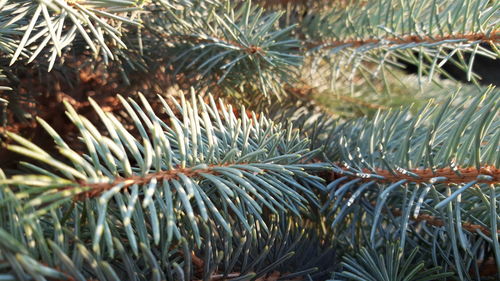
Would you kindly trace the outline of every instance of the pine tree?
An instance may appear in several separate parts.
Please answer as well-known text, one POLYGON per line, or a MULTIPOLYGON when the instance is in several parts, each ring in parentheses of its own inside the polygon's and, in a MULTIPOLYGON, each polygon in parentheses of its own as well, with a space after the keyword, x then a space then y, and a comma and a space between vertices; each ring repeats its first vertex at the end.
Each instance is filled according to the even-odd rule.
POLYGON ((0 0, 0 214, 0 280, 474 280, 500 280, 500 184, 500 91, 490 84, 499 84, 500 2, 485 0, 431 0, 269 1, 170 0, 140 1, 118 0, 0 0))

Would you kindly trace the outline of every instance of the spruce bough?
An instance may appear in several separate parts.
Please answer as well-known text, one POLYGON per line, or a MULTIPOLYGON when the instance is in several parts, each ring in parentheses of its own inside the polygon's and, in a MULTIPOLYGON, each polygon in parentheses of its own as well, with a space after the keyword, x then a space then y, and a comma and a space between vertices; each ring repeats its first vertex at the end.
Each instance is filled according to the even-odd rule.
POLYGON ((189 0, 127 1, 20 1, 0 0, 0 113, 2 150, 14 153, 20 159, 16 167, 0 164, 0 280, 277 280, 496 280, 500 277, 499 206, 497 199, 500 192, 499 149, 500 139, 499 90, 489 85, 476 61, 498 59, 500 41, 498 25, 499 3, 488 1, 399 1, 391 0, 332 3, 328 1, 208 1, 189 0), (74 82, 71 77, 80 77, 86 67, 100 71, 94 76, 119 77, 120 86, 137 83, 132 76, 143 73, 152 81, 161 75, 175 77, 175 83, 189 85, 184 91, 168 89, 158 95, 154 80, 143 93, 106 93, 111 103, 106 105, 100 97, 85 91, 84 98, 69 95, 63 100, 67 129, 50 122, 52 112, 29 111, 42 99, 24 88, 26 73, 55 73, 57 88, 74 82), (25 120, 44 132, 45 140, 33 139, 21 128, 25 120), (416 70, 411 75, 402 71, 410 66, 416 70))

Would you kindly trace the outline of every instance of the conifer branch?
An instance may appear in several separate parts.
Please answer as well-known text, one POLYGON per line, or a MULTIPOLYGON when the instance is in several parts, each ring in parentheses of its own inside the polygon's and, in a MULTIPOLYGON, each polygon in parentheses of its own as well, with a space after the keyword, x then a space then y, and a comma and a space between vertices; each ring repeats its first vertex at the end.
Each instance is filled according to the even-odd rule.
POLYGON ((302 64, 302 56, 300 52, 300 42, 292 36, 294 25, 283 28, 277 27, 284 12, 276 12, 262 17, 262 8, 252 4, 250 0, 239 5, 235 3, 228 7, 213 5, 208 9, 200 11, 207 14, 207 18, 202 20, 194 17, 187 18, 174 27, 177 28, 166 34, 160 30, 152 32, 174 47, 175 56, 172 61, 176 73, 181 71, 192 73, 193 78, 200 73, 203 78, 199 87, 210 86, 215 83, 229 92, 239 91, 240 94, 257 90, 266 96, 273 95, 280 96, 284 95, 282 84, 291 84, 295 81, 298 69, 302 64), (251 86, 248 81, 255 81, 251 86))
MULTIPOLYGON (((454 266, 456 273, 463 276, 469 275, 469 268, 461 266, 459 261, 470 258, 476 260, 477 254, 466 241, 478 239, 493 249, 493 253, 500 253, 500 248, 495 246, 495 238, 500 232, 491 216, 498 216, 496 197, 499 187, 498 152, 499 129, 498 108, 498 91, 490 88, 474 98, 463 100, 458 94, 438 106, 430 104, 424 107, 414 116, 404 110, 384 114, 380 112, 370 121, 364 118, 331 128, 331 134, 320 136, 333 144, 325 150, 325 160, 330 159, 333 170, 327 189, 329 193, 328 203, 323 206, 323 210, 331 219, 331 224, 335 231, 352 233, 345 224, 360 225, 363 229, 357 239, 362 239, 365 234, 368 242, 374 249, 378 238, 396 232, 401 249, 408 244, 417 245, 427 239, 439 239, 429 233, 436 231, 447 237, 444 241, 438 241, 440 249, 462 247, 467 252, 455 251, 447 260, 449 266, 454 266), (424 225, 409 230, 410 222, 427 221, 424 225), (456 238, 450 229, 454 229, 462 238, 456 238)), ((435 260, 441 255, 433 254, 435 260)))
MULTIPOLYGON (((347 177, 352 178, 359 178, 366 182, 372 181, 374 180, 381 183, 394 183, 403 180, 415 183, 431 183, 437 178, 439 178, 439 183, 446 184, 461 184, 476 181, 477 183, 492 184, 500 184, 500 169, 490 165, 486 165, 478 169, 474 167, 456 167, 450 168, 450 167, 435 169, 430 168, 422 169, 415 169, 403 170, 400 172, 397 170, 385 170, 377 168, 373 174, 377 176, 376 178, 370 177, 372 170, 364 168, 361 173, 357 174, 348 173, 347 177)), ((345 173, 333 171, 331 178, 338 178, 345 175, 345 173)), ((342 168, 343 171, 349 172, 350 168, 342 168)))
POLYGON ((405 45, 413 43, 418 44, 423 44, 421 43, 429 44, 449 42, 458 43, 486 43, 495 45, 500 44, 500 30, 494 30, 487 33, 482 32, 463 34, 440 35, 434 36, 404 35, 400 37, 372 38, 374 39, 346 39, 335 41, 313 42, 306 42, 307 48, 312 49, 320 47, 326 49, 331 49, 343 46, 350 48, 359 48, 365 45, 381 45, 390 47, 396 45, 405 45))
POLYGON ((375 79, 385 81, 392 68, 405 68, 409 65, 414 65, 418 70, 419 83, 422 85, 433 80, 438 75, 449 78, 454 78, 447 70, 450 64, 463 71, 465 80, 478 84, 481 78, 474 74, 474 58, 478 56, 494 59, 498 58, 498 48, 500 41, 498 25, 495 18, 500 8, 497 4, 490 5, 486 2, 477 2, 473 5, 468 1, 412 1, 405 4, 392 0, 356 3, 343 9, 337 7, 319 17, 314 13, 305 19, 303 34, 309 57, 314 58, 311 68, 323 67, 318 72, 326 71, 324 64, 330 65, 330 76, 334 76, 337 83, 331 83, 334 89, 343 82, 353 82, 361 76, 368 81, 375 79), (477 19, 481 24, 470 22, 471 17, 477 19))
MULTIPOLYGON (((424 222, 430 225, 438 227, 442 227, 446 226, 446 222, 443 220, 431 215, 427 214, 419 214, 416 216, 411 216, 409 220, 416 222, 424 222)), ((476 231, 480 231, 489 237, 491 234, 490 229, 482 225, 470 223, 471 222, 462 222, 462 228, 470 232, 475 233, 476 231)), ((392 214, 397 217, 404 216, 400 209, 392 210, 392 214)), ((496 233, 500 234, 500 229, 498 229, 496 233)))
MULTIPOLYGON (((116 186, 120 185, 125 190, 134 185, 144 185, 149 183, 153 180, 160 182, 174 180, 181 180, 180 175, 190 178, 195 178, 202 177, 202 174, 207 174, 217 176, 222 175, 216 170, 219 168, 230 168, 234 166, 242 171, 251 172, 253 171, 240 167, 259 163, 250 163, 226 163, 219 165, 209 165, 205 168, 178 168, 142 175, 137 175, 125 178, 115 178, 113 182, 105 183, 75 182, 72 186, 59 188, 59 191, 69 190, 77 186, 83 187, 86 190, 76 196, 74 200, 84 200, 90 198, 97 197, 116 186)), ((266 169, 261 169, 261 173, 265 173, 266 169)))
MULTIPOLYGON (((0 67, 9 77, 0 75, 1 107, 0 149, 8 149, 24 161, 0 171, 0 280, 152 280, 293 279, 299 277, 310 280, 406 280, 481 279, 482 261, 491 261, 500 273, 499 213, 500 173, 499 143, 500 139, 500 92, 492 88, 468 88, 445 99, 443 92, 457 83, 440 78, 457 78, 477 84, 481 75, 475 66, 482 59, 498 60, 500 41, 498 22, 500 3, 483 0, 273 1, 162 0, 158 1, 100 0, 61 0, 21 1, 0 0, 0 67), (54 82, 41 76, 40 70, 77 71, 76 67, 98 69, 97 74, 114 83, 130 83, 127 73, 138 70, 153 79, 171 76, 179 88, 198 87, 201 92, 173 93, 180 99, 148 101, 150 95, 139 94, 137 99, 113 96, 121 87, 103 87, 104 81, 74 95, 66 87, 81 75, 60 75, 53 88, 58 92, 52 101, 44 87, 22 87, 32 80, 43 80, 44 85, 54 82), (65 99, 67 121, 49 123, 60 115, 12 113, 17 101, 36 92, 51 102, 65 99), (231 96, 236 104, 249 104, 258 114, 241 107, 241 112, 205 93, 215 89, 219 95, 231 96), (32 120, 49 140, 29 139, 32 123, 18 124, 15 118, 32 120), (393 108, 410 101, 437 98, 421 108, 393 108), (84 101, 86 95, 98 96, 110 106, 100 107, 94 100, 84 101), (416 79, 397 70, 415 66, 416 79), (448 71, 450 65, 464 75, 464 79, 448 71), (392 92, 395 79, 403 86, 392 92), (372 96, 381 89, 389 95, 372 96), (21 89, 23 96, 19 98, 13 89, 21 89), (436 82, 432 89, 423 82, 436 82)), ((126 97, 139 88, 160 93, 162 87, 140 81, 125 91, 126 97)), ((34 112, 40 108, 36 100, 29 103, 34 112)))

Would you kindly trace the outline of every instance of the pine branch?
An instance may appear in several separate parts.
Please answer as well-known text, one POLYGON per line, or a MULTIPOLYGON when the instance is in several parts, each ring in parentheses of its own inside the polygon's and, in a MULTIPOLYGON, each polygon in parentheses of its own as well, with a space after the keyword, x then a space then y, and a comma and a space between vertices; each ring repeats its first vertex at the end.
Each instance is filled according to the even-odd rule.
POLYGON ((477 1, 473 3, 467 0, 459 1, 418 1, 402 2, 389 0, 358 3, 344 8, 335 8, 320 15, 312 14, 304 20, 302 31, 305 45, 309 50, 308 55, 312 61, 309 65, 314 70, 324 74, 324 64, 329 65, 329 75, 338 82, 333 84, 334 90, 347 82, 352 82, 359 77, 363 77, 367 80, 380 80, 385 81, 392 68, 404 68, 408 65, 416 66, 420 83, 433 81, 436 75, 453 78, 445 69, 444 65, 450 65, 463 72, 467 81, 478 82, 480 78, 475 74, 474 62, 477 55, 494 60, 498 58, 499 33, 497 20, 500 6, 496 3, 490 5, 489 1, 477 1))
MULTIPOLYGON (((78 194, 75 198, 75 200, 83 200, 90 198, 98 197, 117 186, 121 186, 125 190, 134 185, 145 185, 154 180, 159 182, 163 181, 182 180, 181 176, 185 176, 189 178, 203 178, 203 174, 208 175, 221 176, 222 174, 217 170, 222 170, 225 168, 235 168, 243 171, 252 173, 256 170, 250 170, 242 168, 256 163, 244 163, 225 163, 221 165, 209 165, 204 168, 199 167, 193 168, 175 168, 170 170, 142 175, 138 175, 125 178, 116 178, 113 182, 105 183, 75 182, 78 186, 86 187, 88 190, 78 194)), ((60 187, 57 192, 62 192, 66 190, 71 190, 75 186, 70 186, 68 187, 60 187)), ((261 173, 269 172, 265 169, 261 169, 261 173)))
POLYGON ((369 248, 363 248, 354 256, 349 256, 345 257, 343 262, 344 270, 334 276, 342 277, 346 280, 386 280, 387 277, 394 281, 401 280, 440 280, 444 278, 454 276, 451 272, 440 273, 441 267, 425 268, 426 261, 420 258, 418 262, 416 259, 419 254, 419 249, 415 248, 407 255, 394 243, 390 243, 381 249, 369 248), (386 273, 381 276, 380 272, 386 273))
MULTIPOLYGON (((148 258, 147 267, 155 269, 161 276, 174 269, 190 280, 193 275, 191 256, 192 251, 202 252, 216 263, 221 261, 221 252, 204 249, 211 246, 223 250, 225 274, 231 273, 236 261, 242 258, 243 252, 234 253, 226 249, 228 241, 238 241, 239 247, 260 251, 253 263, 241 265, 241 276, 262 276, 280 264, 270 260, 265 267, 260 261, 273 253, 274 243, 298 243, 303 232, 296 222, 315 215, 310 206, 320 206, 314 190, 323 189, 322 180, 308 173, 325 167, 321 164, 306 164, 318 152, 308 150, 308 141, 299 137, 297 131, 282 128, 263 117, 242 115, 241 119, 236 118, 233 110, 211 99, 209 105, 195 99, 190 102, 173 103, 179 113, 175 114, 165 100, 159 98, 171 120, 167 123, 157 116, 145 98, 141 95, 141 105, 132 100, 120 99, 137 136, 131 134, 115 115, 102 111, 95 102, 90 101, 99 116, 103 126, 92 123, 79 114, 67 103, 68 116, 78 129, 87 151, 83 155, 74 150, 43 119, 38 121, 52 137, 64 161, 12 132, 7 135, 19 145, 9 144, 8 148, 42 164, 22 163, 36 175, 20 174, 0 181, 4 195, 0 197, 0 208, 6 208, 9 220, 15 217, 19 218, 21 229, 44 220, 45 226, 37 226, 34 232, 41 238, 46 227, 57 230, 60 241, 46 241, 55 252, 65 256, 69 249, 61 250, 68 241, 79 246, 73 255, 83 255, 92 265, 92 260, 104 258, 95 269, 95 277, 108 272, 117 275, 113 263, 115 251, 133 253, 124 261, 148 258), (183 270, 163 266, 164 262, 173 261, 181 252, 184 265, 183 270), (285 231, 282 227, 298 232, 296 236, 277 237, 285 231), (76 234, 72 224, 77 223, 79 229, 76 234), (235 261, 230 267, 229 258, 235 261), (162 260, 162 266, 154 265, 162 260)), ((85 270, 81 266, 67 261, 64 272, 79 280, 85 270)), ((203 276, 209 276, 216 267, 209 262, 203 271, 203 276)), ((280 251, 275 258, 290 259, 294 253, 280 251)), ((21 242, 26 235, 22 230, 16 239, 21 242)), ((16 232, 17 227, 8 224, 9 231, 16 232)), ((61 257, 47 257, 43 260, 61 260, 61 257)), ((309 242, 304 241, 304 247, 311 250, 309 242)), ((34 271, 30 276, 45 276, 34 271)), ((129 270, 137 271, 127 264, 129 270)), ((297 268, 304 269, 305 263, 297 268)), ((318 231, 311 227, 311 233, 318 231)))
POLYGON ((183 71, 192 73, 201 76, 201 86, 210 86, 214 83, 230 91, 235 91, 239 93, 252 92, 256 89, 266 96, 275 95, 280 96, 284 94, 282 85, 294 83, 297 73, 297 68, 301 66, 302 60, 299 41, 292 36, 294 25, 283 28, 277 28, 283 12, 263 14, 264 10, 252 5, 250 0, 243 4, 229 7, 217 6, 210 6, 198 12, 205 14, 205 18, 199 18, 185 15, 185 20, 174 26, 174 30, 165 33, 160 29, 154 32, 169 44, 174 46, 175 57, 172 61, 176 72, 183 71))
MULTIPOLYGON (((480 279, 479 266, 482 260, 500 260, 498 195, 500 191, 498 145, 500 141, 499 90, 470 91, 465 99, 460 93, 445 101, 431 102, 418 111, 410 108, 391 109, 396 102, 382 102, 371 95, 401 76, 392 69, 416 65, 420 92, 424 92, 424 78, 443 88, 450 88, 435 75, 451 77, 444 64, 452 64, 465 73, 469 81, 478 82, 473 65, 478 56, 498 59, 500 39, 498 25, 499 3, 488 1, 381 0, 343 3, 273 1, 255 6, 249 1, 162 0, 149 2, 119 1, 0 1, 0 60, 10 60, 12 67, 0 66, 13 78, 21 63, 36 62, 36 69, 53 69, 57 60, 82 55, 91 64, 106 64, 113 59, 113 66, 124 75, 130 69, 148 73, 167 64, 176 75, 183 71, 190 83, 241 99, 267 114, 255 114, 242 109, 240 115, 222 102, 191 93, 192 99, 167 102, 160 97, 153 107, 142 94, 138 100, 118 98, 122 104, 113 103, 110 112, 93 102, 66 101, 67 116, 78 134, 79 146, 38 117, 38 121, 55 143, 56 153, 8 130, 22 127, 17 124, 0 129, 9 138, 1 145, 24 157, 21 171, 10 171, 7 178, 0 169, 0 279, 17 280, 73 279, 78 280, 195 280, 292 278, 325 279, 329 271, 342 280, 438 280, 451 276, 461 280, 480 279), (338 119, 324 113, 324 101, 310 101, 311 93, 333 91, 341 102, 338 119), (94 107, 94 118, 77 114, 87 107, 94 107), (309 74, 308 87, 300 89, 297 84, 309 74), (362 118, 347 120, 349 116, 362 114, 362 118), (288 94, 285 104, 279 101, 282 95, 288 94), (345 258, 340 269, 338 257, 345 258)), ((402 92, 417 93, 404 80, 402 92)), ((432 89, 431 93, 412 98, 416 100, 442 93, 432 89)), ((401 94, 387 94, 386 101, 401 94)))
MULTIPOLYGON (((418 216, 413 216, 409 219, 417 223, 420 222, 424 222, 429 225, 440 227, 446 226, 446 222, 443 220, 431 215, 427 214, 418 214, 418 216)), ((486 227, 482 225, 470 223, 471 222, 462 222, 462 227, 466 230, 473 233, 477 231, 480 231, 489 237, 491 234, 490 230, 486 227)), ((392 214, 397 217, 403 216, 402 210, 392 210, 392 214)), ((500 228, 496 233, 500 234, 500 228)))
POLYGON ((500 211, 496 205, 496 193, 499 189, 497 156, 499 135, 498 102, 498 91, 490 89, 474 99, 453 101, 453 98, 438 106, 427 105, 422 109, 413 117, 407 109, 385 114, 379 113, 370 121, 364 118, 337 126, 325 138, 333 144, 326 149, 326 157, 332 161, 341 160, 339 165, 331 161, 333 172, 337 174, 327 187, 330 195, 329 202, 323 208, 328 217, 333 217, 331 223, 339 235, 354 231, 348 227, 342 227, 342 222, 363 225, 361 237, 348 239, 362 239, 363 235, 369 237, 366 242, 375 247, 379 238, 390 234, 399 236, 401 249, 409 245, 422 245, 438 238, 429 234, 437 231, 447 239, 437 242, 442 253, 433 252, 432 259, 443 259, 444 263, 454 267, 455 273, 464 278, 469 275, 469 268, 463 265, 463 261, 472 259, 474 265, 479 257, 478 248, 472 249, 469 241, 478 239, 484 243, 484 247, 491 247, 491 256, 500 253, 495 240, 499 230, 494 221, 500 211), (423 228, 411 225, 420 221, 428 221, 423 228), (446 258, 446 248, 455 250, 446 258), (399 211, 385 213, 386 209, 399 211))
POLYGON ((465 34, 457 34, 430 36, 406 35, 399 37, 389 37, 381 39, 380 38, 368 39, 345 39, 341 41, 307 42, 308 49, 312 49, 320 47, 326 49, 331 49, 344 46, 348 46, 351 48, 359 48, 368 45, 376 44, 380 45, 391 46, 416 43, 414 44, 420 44, 424 43, 427 44, 442 43, 445 41, 457 43, 486 43, 494 45, 500 44, 500 31, 495 30, 488 33, 481 32, 465 34))
POLYGON ((115 1, 55 1, 18 1, 14 3, 3 2, 0 6, 0 15, 3 14, 5 29, 1 32, 10 36, 10 41, 6 41, 8 48, 1 50, 11 56, 10 65, 23 58, 29 63, 49 49, 48 60, 49 64, 48 69, 52 69, 57 58, 63 56, 63 51, 73 45, 76 37, 80 35, 82 39, 95 55, 101 54, 105 60, 114 59, 116 54, 113 50, 113 46, 127 47, 121 39, 124 28, 122 24, 134 26, 140 26, 140 20, 139 16, 142 10, 142 4, 128 1, 119 2, 115 1), (69 26, 64 25, 69 22, 69 26))
POLYGON ((414 183, 422 184, 423 183, 432 183, 436 181, 443 184, 459 184, 468 183, 474 181, 485 184, 500 184, 500 169, 490 165, 483 166, 478 169, 474 167, 456 167, 450 168, 450 167, 435 169, 428 168, 426 169, 415 169, 387 170, 376 168, 372 178, 371 176, 372 170, 366 168, 362 169, 360 173, 355 174, 351 173, 349 168, 342 167, 342 164, 335 164, 336 167, 341 167, 341 169, 348 173, 340 172, 332 172, 332 178, 338 178, 345 175, 350 178, 362 178, 364 182, 376 181, 382 183, 394 183, 403 180, 414 183))

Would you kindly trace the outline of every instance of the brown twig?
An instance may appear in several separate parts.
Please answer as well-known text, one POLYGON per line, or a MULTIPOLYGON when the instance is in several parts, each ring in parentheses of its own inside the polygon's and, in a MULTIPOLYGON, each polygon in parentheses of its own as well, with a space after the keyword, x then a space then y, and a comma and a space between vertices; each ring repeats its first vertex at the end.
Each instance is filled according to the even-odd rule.
MULTIPOLYGON (((442 220, 434 216, 427 214, 419 214, 418 216, 414 217, 410 217, 410 220, 417 222, 422 222, 424 221, 428 224, 434 226, 441 227, 446 225, 446 223, 442 220)), ((462 228, 466 229, 468 231, 473 232, 480 231, 486 235, 489 236, 491 235, 491 231, 486 227, 478 224, 473 224, 469 222, 461 222, 462 226, 462 228)), ((392 211, 393 216, 402 216, 402 214, 401 210, 397 209, 392 211)), ((497 230, 497 233, 500 234, 500 230, 497 230)))
MULTIPOLYGON (((395 175, 388 170, 376 169, 377 174, 384 177, 386 179, 370 178, 364 178, 363 181, 369 181, 376 180, 382 182, 396 182, 403 179, 416 183, 422 183, 429 182, 432 178, 439 177, 447 178, 439 183, 454 184, 465 183, 477 180, 477 175, 487 175, 493 178, 490 180, 478 180, 478 183, 496 184, 500 183, 500 169, 493 166, 485 166, 478 169, 469 167, 465 168, 457 167, 455 171, 450 168, 443 168, 434 170, 430 169, 414 169, 408 170, 412 173, 420 177, 416 178, 408 175, 402 174, 395 175)), ((416 217, 410 217, 411 221, 420 222, 424 221, 430 225, 440 227, 445 226, 446 223, 442 220, 434 216, 427 214, 420 214, 416 217)), ((462 222, 462 227, 471 232, 481 231, 486 235, 491 235, 491 231, 486 227, 468 222, 462 222)), ((401 216, 402 214, 401 210, 397 209, 392 211, 393 216, 401 216)), ((343 175, 334 173, 332 176, 336 178, 343 175)), ((362 171, 368 174, 372 172, 366 169, 362 171)), ((496 232, 500 234, 500 229, 496 232)))
POLYGON ((251 45, 248 47, 244 46, 239 43, 235 41, 224 39, 213 35, 209 36, 214 39, 205 38, 195 35, 170 35, 166 36, 162 34, 158 34, 158 36, 169 41, 180 41, 189 40, 190 42, 199 44, 201 43, 205 43, 222 42, 228 45, 236 46, 238 48, 244 51, 249 54, 265 54, 265 52, 260 46, 251 45))
MULTIPOLYGON (((205 169, 180 168, 176 168, 171 170, 161 171, 144 175, 136 175, 125 178, 116 178, 113 182, 105 183, 94 183, 78 182, 78 186, 84 186, 90 188, 89 190, 78 195, 75 199, 77 200, 81 200, 85 198, 91 198, 96 197, 115 186, 122 184, 124 188, 137 184, 138 185, 143 185, 149 183, 155 178, 157 181, 179 179, 179 174, 183 174, 189 178, 198 177, 203 173, 210 174, 216 174, 218 173, 212 169, 215 167, 224 167, 230 164, 226 164, 224 165, 211 165, 205 169)), ((62 190, 66 189, 70 189, 73 187, 63 187, 62 190)))
MULTIPOLYGON (((439 183, 453 184, 467 183, 476 180, 480 183, 496 184, 500 183, 500 169, 487 165, 478 169, 470 167, 458 167, 454 170, 448 167, 433 170, 429 168, 425 169, 411 169, 407 171, 418 176, 417 178, 408 174, 398 173, 395 176, 391 171, 380 169, 375 170, 377 175, 384 177, 384 179, 374 178, 364 178, 363 181, 370 181, 375 180, 381 182, 396 182, 405 179, 414 183, 425 183, 430 182, 432 178, 440 177, 447 178, 439 183), (476 178, 480 175, 487 175, 491 177, 491 180, 481 179, 476 178)), ((373 174, 369 169, 363 169, 363 174, 373 174)), ((334 177, 343 176, 334 172, 334 177)), ((357 178, 357 176, 348 176, 350 177, 357 178)), ((347 167, 342 169, 348 171, 347 167)), ((363 177, 361 174, 359 178, 363 177)))
POLYGON ((333 48, 346 45, 350 45, 350 47, 357 48, 364 45, 381 43, 383 41, 388 42, 384 45, 393 45, 415 43, 434 43, 446 40, 456 40, 454 39, 464 40, 460 42, 467 42, 480 41, 486 43, 500 43, 500 31, 494 31, 488 34, 482 33, 458 34, 452 34, 441 36, 426 36, 410 35, 399 37, 391 37, 380 39, 376 38, 364 39, 350 39, 330 41, 315 41, 306 43, 307 49, 315 48, 321 46, 324 48, 333 48))
MULTIPOLYGON (((182 174, 189 178, 201 177, 204 174, 218 175, 218 172, 214 170, 214 168, 221 167, 226 167, 232 165, 244 165, 249 163, 228 163, 220 165, 210 165, 205 169, 181 168, 176 168, 169 170, 143 175, 135 175, 125 178, 116 178, 113 182, 103 183, 74 182, 79 186, 88 188, 90 189, 75 196, 74 200, 78 201, 99 196, 104 192, 118 185, 122 185, 124 189, 125 189, 133 185, 143 185, 149 183, 154 179, 158 181, 167 180, 178 180, 180 179, 179 175, 182 174)), ((60 188, 61 191, 74 188, 74 186, 65 186, 60 188)))

